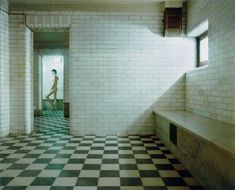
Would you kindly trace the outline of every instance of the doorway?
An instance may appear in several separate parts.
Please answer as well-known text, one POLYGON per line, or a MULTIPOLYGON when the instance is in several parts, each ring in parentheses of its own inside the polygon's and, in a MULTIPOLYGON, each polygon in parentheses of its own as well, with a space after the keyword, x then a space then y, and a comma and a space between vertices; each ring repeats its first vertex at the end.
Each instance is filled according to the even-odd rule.
MULTIPOLYGON (((43 131, 60 130, 66 133, 69 131, 69 110, 69 91, 69 32, 65 31, 50 31, 34 31, 34 51, 33 74, 33 89, 34 115, 35 117, 34 122, 35 130, 43 131), (46 96, 50 93, 54 80, 54 76, 52 72, 53 68, 55 70, 59 79, 57 86, 57 100, 55 106, 52 105, 50 101, 46 100, 46 96)), ((49 98, 52 100, 54 99, 53 93, 49 98)))

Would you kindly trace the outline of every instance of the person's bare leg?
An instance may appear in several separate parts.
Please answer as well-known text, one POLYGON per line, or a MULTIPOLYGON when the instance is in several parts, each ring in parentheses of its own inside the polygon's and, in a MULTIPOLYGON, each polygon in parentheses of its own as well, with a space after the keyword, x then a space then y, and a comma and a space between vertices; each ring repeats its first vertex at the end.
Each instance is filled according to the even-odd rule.
POLYGON ((56 107, 57 99, 57 91, 58 90, 54 91, 54 104, 56 107))
POLYGON ((54 92, 55 91, 50 91, 50 93, 46 96, 46 100, 50 100, 50 98, 49 98, 54 92))
POLYGON ((54 93, 53 108, 52 110, 56 110, 57 96, 57 90, 55 90, 54 93))
POLYGON ((49 97, 54 94, 54 90, 53 90, 46 96, 46 100, 53 106, 54 106, 53 103, 53 102, 49 97))

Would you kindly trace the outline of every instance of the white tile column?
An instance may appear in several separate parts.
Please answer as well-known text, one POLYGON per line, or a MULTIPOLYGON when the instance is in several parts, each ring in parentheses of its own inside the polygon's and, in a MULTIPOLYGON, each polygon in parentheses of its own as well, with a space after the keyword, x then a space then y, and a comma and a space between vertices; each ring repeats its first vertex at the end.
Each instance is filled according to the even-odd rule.
POLYGON ((0 0, 0 51, 0 137, 5 136, 9 134, 9 35, 8 16, 8 12, 7 14, 8 8, 8 4, 7 0, 0 0))
POLYGON ((33 128, 33 85, 33 53, 32 32, 28 29, 24 23, 24 15, 11 15, 10 18, 10 134, 27 134, 31 132, 33 128))
POLYGON ((34 58, 33 65, 33 96, 34 114, 39 116, 42 110, 42 98, 41 81, 42 80, 41 77, 42 73, 41 66, 41 56, 38 49, 34 49, 34 55, 33 60, 34 58))

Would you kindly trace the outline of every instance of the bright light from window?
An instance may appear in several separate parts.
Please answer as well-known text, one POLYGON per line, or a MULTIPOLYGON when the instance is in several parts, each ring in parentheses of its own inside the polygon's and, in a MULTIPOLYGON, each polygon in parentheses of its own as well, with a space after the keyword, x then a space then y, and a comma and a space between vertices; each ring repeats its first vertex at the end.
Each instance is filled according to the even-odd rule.
POLYGON ((53 60, 54 64, 58 64, 58 63, 62 62, 62 58, 64 57, 61 56, 53 56, 53 60))
POLYGON ((200 41, 200 62, 203 62, 208 61, 208 37, 206 37, 201 40, 200 41))

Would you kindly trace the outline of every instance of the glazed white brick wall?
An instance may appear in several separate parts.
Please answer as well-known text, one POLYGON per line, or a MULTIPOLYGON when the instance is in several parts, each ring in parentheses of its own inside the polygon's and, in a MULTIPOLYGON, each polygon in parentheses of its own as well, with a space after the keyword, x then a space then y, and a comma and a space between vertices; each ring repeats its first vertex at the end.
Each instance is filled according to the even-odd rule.
POLYGON ((208 16, 208 10, 209 2, 212 0, 189 0, 187 4, 187 28, 187 33, 189 33, 201 24, 206 20, 207 20, 208 16))
POLYGON ((179 38, 163 38, 162 35, 163 30, 162 26, 163 12, 155 13, 92 13, 88 12, 73 16, 71 20, 70 37, 70 79, 71 125, 73 134, 141 134, 154 133, 154 121, 152 114, 152 109, 184 110, 185 106, 185 101, 184 72, 194 67, 195 59, 195 43, 193 39, 179 38))
POLYGON ((32 49, 33 51, 32 44, 32 34, 29 29, 25 27, 24 20, 24 15, 11 15, 10 18, 10 53, 10 114, 10 133, 18 134, 21 133, 30 133, 32 129, 33 123, 33 110, 32 112, 33 107, 32 102, 33 104, 33 97, 32 99, 33 94, 32 83, 33 79, 32 77, 33 73, 32 66, 32 58, 33 54, 32 49))
POLYGON ((70 86, 69 79, 69 49, 65 49, 64 52, 63 56, 64 54, 64 102, 69 102, 69 90, 70 86))
POLYGON ((41 110, 41 98, 42 100, 41 93, 41 62, 41 56, 39 55, 39 51, 38 49, 34 49, 34 53, 33 70, 33 100, 34 106, 36 110, 41 110))
POLYGON ((37 14, 33 14, 27 15, 26 19, 26 23, 28 27, 29 26, 35 30, 33 31, 51 31, 53 27, 54 30, 59 29, 57 30, 61 31, 61 29, 65 29, 70 27, 70 17, 69 15, 61 14, 63 15, 56 13, 58 14, 49 15, 51 14, 44 14, 44 12, 37 12, 37 14))
MULTIPOLYGON (((9 35, 8 24, 8 14, 1 10, 0 11, 0 137, 5 136, 9 134, 9 40, 8 33, 9 35)), ((7 10, 7 7, 0 7, 3 9, 7 10)), ((1 0, 0 5, 2 5, 2 3, 6 3, 1 0)))
POLYGON ((24 107, 26 115, 25 121, 26 121, 25 127, 25 131, 28 135, 29 132, 30 134, 33 129, 34 124, 33 117, 33 34, 26 26, 25 29, 25 61, 26 59, 25 66, 25 107, 24 107))
POLYGON ((128 13, 120 12, 30 12, 25 12, 28 19, 38 16, 48 17, 58 19, 58 15, 65 15, 69 17, 69 28, 63 28, 67 26, 56 27, 51 21, 45 26, 41 21, 35 28, 34 21, 28 22, 28 26, 34 30, 65 30, 69 29, 70 34, 69 65, 69 92, 71 123, 71 134, 88 134, 104 135, 111 134, 145 134, 154 133, 154 121, 152 113, 152 109, 185 110, 185 78, 184 73, 194 67, 195 61, 195 40, 187 38, 166 38, 162 37, 163 31, 162 21, 163 17, 163 11, 155 13, 133 12, 128 13))
MULTIPOLYGON (((235 24, 234 22, 235 14, 234 10, 235 6, 235 1, 231 0, 227 0, 222 3, 218 0, 211 1, 208 1, 206 8, 209 16, 204 18, 209 20, 209 60, 208 67, 200 69, 187 73, 186 82, 187 89, 186 94, 186 109, 191 112, 215 119, 235 124, 235 87, 234 83, 235 79, 235 24)), ((201 18, 200 1, 190 1, 193 5, 192 7, 189 2, 188 18, 188 22, 191 22, 190 17, 193 21, 201 18)))

